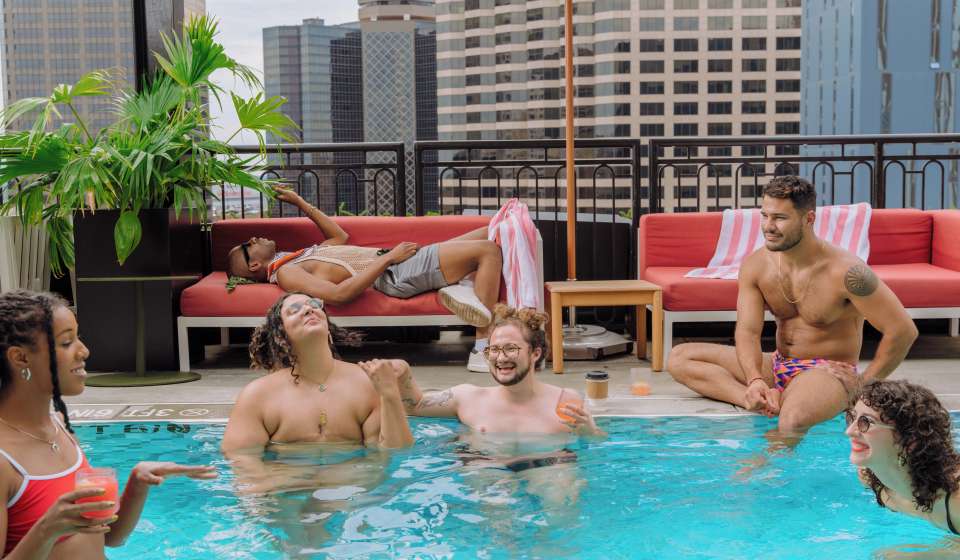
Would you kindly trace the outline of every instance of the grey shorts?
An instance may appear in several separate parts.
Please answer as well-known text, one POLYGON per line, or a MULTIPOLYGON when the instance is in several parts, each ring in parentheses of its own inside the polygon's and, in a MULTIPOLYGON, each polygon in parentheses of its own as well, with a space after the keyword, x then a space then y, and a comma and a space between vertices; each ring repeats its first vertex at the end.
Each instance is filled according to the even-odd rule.
POLYGON ((400 263, 389 266, 381 276, 374 282, 373 287, 384 294, 394 297, 406 299, 428 291, 439 289, 448 285, 440 268, 437 244, 431 244, 421 248, 410 258, 400 263))

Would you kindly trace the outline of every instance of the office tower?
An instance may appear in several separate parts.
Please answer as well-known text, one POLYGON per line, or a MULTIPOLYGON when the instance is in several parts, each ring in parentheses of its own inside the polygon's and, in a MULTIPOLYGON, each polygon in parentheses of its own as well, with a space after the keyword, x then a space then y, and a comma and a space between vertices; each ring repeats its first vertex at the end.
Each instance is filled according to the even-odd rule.
MULTIPOLYGON (((126 0, 3 0, 4 104, 27 97, 48 96, 58 84, 74 82, 85 73, 100 69, 110 69, 118 87, 133 88, 135 78, 134 45, 134 2, 126 0)), ((149 50, 161 50, 159 31, 179 30, 185 20, 194 14, 203 14, 205 0, 150 0, 146 5, 147 38, 149 50)), ((76 104, 78 112, 91 129, 98 130, 114 120, 108 97, 81 98, 76 104)), ((30 119, 24 117, 13 128, 22 128, 29 125, 30 119)), ((72 120, 67 113, 63 120, 72 120)))
MULTIPOLYGON (((574 3, 575 135, 577 139, 619 137, 688 137, 799 134, 801 0, 597 0, 574 3)), ((564 2, 557 0, 437 0, 438 133, 441 140, 564 138, 564 2)), ((629 180, 618 180, 614 199, 630 198, 629 180)))
MULTIPOLYGON (((268 95, 282 95, 289 100, 283 111, 302 127, 300 141, 307 142, 405 142, 406 204, 412 210, 414 201, 413 141, 436 139, 436 88, 433 2, 414 0, 360 0, 359 21, 340 25, 326 25, 322 19, 306 19, 301 25, 264 28, 265 89, 268 95)), ((362 188, 361 204, 355 204, 353 195, 341 210, 352 212, 372 211, 374 189, 357 185, 351 176, 343 176, 335 183, 342 194, 362 188)), ((332 156, 304 156, 304 163, 357 163, 353 153, 332 156)), ((331 188, 321 189, 321 207, 329 211, 336 210, 336 196, 331 188)), ((381 187, 377 204, 381 211, 393 211, 392 192, 381 187)), ((321 184, 334 184, 333 172, 318 173, 321 184)), ((304 177, 310 189, 316 179, 304 177)))
MULTIPOLYGON (((960 133, 960 3, 956 0, 931 0, 927 2, 901 2, 886 0, 871 2, 806 0, 803 8, 802 133, 806 135, 835 134, 846 135, 857 134, 960 133)), ((906 201, 901 188, 890 188, 886 194, 889 204, 919 206, 924 203, 921 183, 926 179, 926 207, 955 206, 958 200, 958 161, 944 161, 942 176, 938 164, 921 171, 926 161, 906 162, 906 201), (946 183, 945 201, 940 198, 941 175, 946 183)), ((866 200, 870 178, 865 165, 858 169, 859 198, 866 200)), ((956 147, 927 145, 919 149, 925 154, 958 153, 956 147)), ((850 154, 874 153, 872 148, 851 149, 850 154)), ((895 175, 891 180, 900 187, 900 172, 898 166, 895 175)), ((889 147, 904 155, 909 146, 889 147)), ((828 180, 821 172, 818 184, 828 180)))
MULTIPOLYGON (((799 133, 800 0, 598 0, 574 3, 574 52, 577 138, 781 134, 799 133)), ((437 0, 438 131, 441 139, 562 138, 564 122, 563 1, 437 0)))

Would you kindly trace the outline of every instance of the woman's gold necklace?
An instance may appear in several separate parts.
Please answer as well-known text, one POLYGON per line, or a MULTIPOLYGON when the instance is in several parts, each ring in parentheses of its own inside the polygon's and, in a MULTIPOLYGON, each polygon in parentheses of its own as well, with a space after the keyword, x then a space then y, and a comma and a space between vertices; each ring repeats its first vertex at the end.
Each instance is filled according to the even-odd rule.
POLYGON ((60 445, 55 440, 55 439, 60 430, 60 425, 56 422, 54 422, 55 431, 54 435, 54 439, 50 440, 45 439, 32 434, 16 426, 2 418, 0 418, 0 422, 9 427, 29 437, 47 444, 50 445, 52 452, 60 452, 60 445))

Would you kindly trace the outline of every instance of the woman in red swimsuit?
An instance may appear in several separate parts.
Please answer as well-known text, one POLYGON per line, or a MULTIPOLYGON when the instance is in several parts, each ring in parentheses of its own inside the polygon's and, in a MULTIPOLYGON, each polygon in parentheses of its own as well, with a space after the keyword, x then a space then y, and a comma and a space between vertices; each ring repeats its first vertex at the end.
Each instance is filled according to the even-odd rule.
POLYGON ((162 483, 165 477, 179 475, 203 479, 217 477, 214 467, 186 466, 162 462, 140 462, 132 470, 119 504, 117 516, 105 519, 86 519, 82 512, 109 509, 115 504, 103 500, 80 504, 74 503, 77 499, 102 495, 103 489, 93 488, 74 490, 76 470, 89 466, 73 434, 62 395, 78 395, 84 390, 86 373, 84 361, 90 353, 78 337, 76 319, 63 300, 51 294, 17 291, 0 294, 0 497, 7 506, 0 508, 0 542, 5 542, 3 557, 7 559, 104 559, 104 546, 120 546, 132 532, 138 521, 150 486, 162 483), (51 414, 51 402, 56 412, 51 414))

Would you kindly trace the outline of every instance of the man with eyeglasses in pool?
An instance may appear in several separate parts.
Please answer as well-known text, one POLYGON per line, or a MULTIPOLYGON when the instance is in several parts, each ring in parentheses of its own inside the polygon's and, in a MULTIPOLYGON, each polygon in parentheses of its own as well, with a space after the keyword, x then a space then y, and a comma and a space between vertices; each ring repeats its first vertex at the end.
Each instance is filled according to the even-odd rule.
POLYGON ((394 359, 393 364, 400 372, 398 376, 402 401, 409 415, 435 417, 455 417, 478 434, 574 434, 584 436, 604 436, 576 391, 541 382, 534 374, 537 363, 543 359, 546 351, 546 337, 542 328, 547 316, 532 309, 516 310, 501 304, 494 309, 494 320, 489 344, 483 352, 488 361, 490 375, 497 384, 491 388, 464 383, 442 391, 422 392, 417 385, 406 362, 394 359))
POLYGON ((499 245, 487 239, 487 228, 483 227, 449 240, 420 247, 417 243, 403 242, 390 249, 354 246, 347 243, 349 236, 335 221, 291 190, 277 187, 277 199, 296 206, 317 225, 327 239, 323 242, 294 252, 278 252, 274 241, 257 236, 231 249, 228 255, 228 274, 259 282, 275 283, 287 292, 302 292, 331 304, 344 304, 354 300, 371 287, 389 296, 404 299, 432 290, 438 290, 441 303, 466 323, 477 328, 477 340, 467 362, 468 370, 484 372, 485 364, 480 352, 486 343, 492 308, 499 295, 502 257, 499 245), (460 281, 473 274, 472 287, 460 281))

